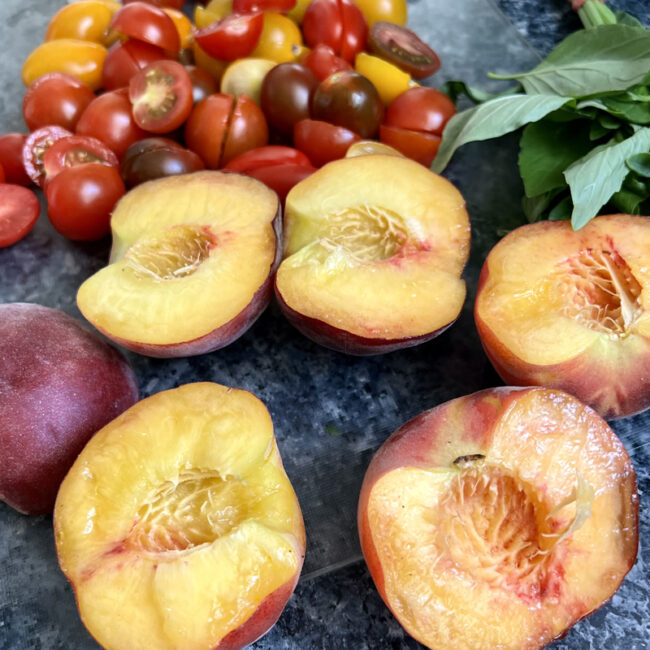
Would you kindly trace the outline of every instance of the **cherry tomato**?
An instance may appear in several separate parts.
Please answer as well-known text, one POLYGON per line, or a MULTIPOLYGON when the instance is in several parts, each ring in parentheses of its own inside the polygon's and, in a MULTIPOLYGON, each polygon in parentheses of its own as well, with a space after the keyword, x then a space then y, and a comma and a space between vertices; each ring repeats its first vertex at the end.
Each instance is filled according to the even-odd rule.
POLYGON ((209 169, 218 169, 221 165, 221 158, 227 127, 234 104, 234 99, 232 95, 220 94, 214 94, 195 105, 185 125, 185 141, 188 148, 198 154, 209 169))
POLYGON ((353 61, 356 54, 365 48, 367 33, 367 27, 365 19, 360 9, 350 0, 312 0, 305 13, 302 23, 303 31, 306 43, 311 47, 323 43, 330 46, 337 55, 348 61, 353 61))
POLYGON ((233 0, 232 7, 232 11, 236 13, 257 12, 255 11, 263 12, 267 11, 278 12, 284 12, 289 11, 294 8, 296 4, 296 0, 233 0))
POLYGON ((164 12, 171 18, 175 25, 179 36, 181 49, 186 49, 191 47, 193 39, 193 26, 189 18, 184 14, 176 8, 171 8, 171 4, 162 7, 164 12))
POLYGON ((311 0, 297 0, 295 7, 289 11, 287 15, 297 24, 301 24, 305 13, 308 6, 311 0))
POLYGON ((315 46, 306 56, 301 63, 310 69, 321 82, 330 75, 339 71, 352 69, 350 63, 335 54, 334 50, 329 46, 322 43, 315 46))
POLYGON ((262 33, 264 21, 262 13, 236 14, 232 13, 225 18, 198 30, 194 35, 195 40, 207 54, 217 59, 225 61, 232 61, 236 59, 245 57, 252 53, 262 33))
POLYGON ((408 157, 430 168, 440 146, 441 139, 438 135, 391 126, 380 125, 380 142, 390 145, 408 157))
MULTIPOLYGON (((152 5, 162 8, 171 8, 177 10, 181 9, 185 1, 186 0, 140 0, 152 5)), ((123 0, 123 4, 129 4, 138 0, 123 0)))
POLYGON ((121 89, 108 92, 94 99, 85 110, 77 124, 76 133, 97 138, 103 142, 120 158, 132 143, 146 137, 147 133, 135 124, 132 114, 132 109, 127 89, 121 89))
POLYGON ((224 148, 221 160, 221 165, 225 165, 233 158, 249 150, 267 145, 268 141, 268 127, 266 119, 260 107, 251 99, 245 95, 241 95, 236 100, 227 131, 224 148))
POLYGON ((217 81, 221 79, 224 72, 228 65, 228 62, 219 60, 212 57, 205 52, 195 40, 192 47, 193 56, 196 66, 207 72, 217 81))
POLYGON ((129 98, 133 106, 133 116, 136 123, 140 128, 155 133, 169 133, 183 124, 191 112, 193 105, 193 97, 192 84, 188 73, 180 63, 170 60, 162 60, 151 64, 137 73, 131 80, 129 86, 129 98))
POLYGON ((40 212, 40 204, 34 192, 22 186, 6 183, 0 183, 0 248, 10 246, 25 237, 31 230, 38 219, 40 212))
POLYGON ((281 63, 269 71, 262 82, 261 95, 261 106, 270 124, 282 133, 290 135, 296 122, 310 117, 310 105, 319 81, 310 69, 300 63, 281 63))
POLYGON ((371 81, 377 90, 383 103, 387 105, 408 89, 417 85, 412 80, 409 74, 391 63, 379 57, 360 52, 355 59, 355 70, 371 81))
POLYGON ((279 63, 295 61, 302 49, 303 39, 299 27, 289 18, 282 14, 271 12, 265 12, 262 32, 255 48, 250 57, 269 59, 279 63))
POLYGON ((342 126, 358 134, 363 138, 371 138, 376 134, 384 116, 384 107, 377 91, 372 83, 365 77, 354 71, 342 71, 333 74, 320 83, 313 96, 311 107, 311 115, 313 119, 325 121, 335 125, 342 126))
POLYGON ((262 167, 284 165, 311 166, 311 162, 307 156, 302 152, 294 148, 280 145, 268 145, 250 150, 230 160, 224 168, 228 170, 247 174, 262 167))
POLYGON ((77 78, 67 74, 55 72, 40 76, 34 83, 30 85, 24 97, 22 107, 24 120, 29 129, 33 130, 50 125, 57 125, 73 131, 82 113, 95 96, 91 89, 77 78))
POLYGON ((75 39, 58 39, 43 43, 30 53, 23 65, 22 72, 22 80, 25 86, 29 86, 38 78, 45 74, 53 72, 61 72, 70 74, 89 86, 93 91, 99 89, 101 84, 102 67, 107 54, 106 48, 97 43, 75 39))
POLYGON ((58 141, 73 135, 69 130, 56 126, 47 126, 36 130, 29 135, 25 141, 22 154, 24 168, 32 181, 40 187, 43 187, 45 179, 44 164, 44 156, 48 149, 58 141))
POLYGON ((59 172, 66 168, 88 163, 98 163, 119 168, 119 162, 115 154, 103 143, 95 138, 84 136, 73 135, 57 141, 46 151, 43 157, 43 166, 46 186, 59 172))
POLYGON ((370 30, 368 41, 369 49, 374 53, 409 73, 413 78, 418 79, 430 76, 440 68, 440 60, 437 54, 412 31, 389 22, 380 21, 375 23, 370 30))
POLYGON ((247 175, 251 176, 264 183, 278 194, 280 201, 284 202, 288 193, 295 185, 309 176, 316 171, 316 168, 310 165, 282 164, 280 165, 265 166, 247 172, 247 175))
POLYGON ((197 4, 194 11, 193 21, 196 29, 201 29, 224 18, 232 12, 232 4, 227 11, 223 11, 214 12, 197 4))
POLYGON ((114 90, 128 86, 131 79, 138 71, 155 61, 167 58, 164 50, 156 46, 134 39, 130 39, 124 42, 118 42, 109 49, 102 71, 102 85, 105 90, 114 90))
POLYGON ((127 186, 132 187, 144 182, 158 178, 173 175, 189 173, 204 169, 204 164, 197 154, 182 147, 173 141, 163 138, 149 138, 133 144, 125 155, 122 167, 122 174, 127 186))
POLYGON ((2 165, 0 163, 0 183, 5 183, 6 179, 4 169, 2 165))
POLYGON ((10 133, 0 136, 0 163, 4 169, 5 179, 7 183, 21 185, 30 185, 32 181, 28 175, 23 164, 23 148, 28 136, 18 133, 10 133))
POLYGON ((108 5, 94 0, 83 0, 64 6, 56 12, 49 22, 45 36, 46 41, 64 38, 71 38, 96 42, 104 45, 106 35, 114 13, 108 5))
POLYGON ((218 90, 217 85, 213 77, 206 71, 194 65, 187 65, 185 67, 190 79, 192 86, 193 102, 197 103, 212 94, 216 93, 218 90))
POLYGON ((397 97, 387 108, 384 122, 386 125, 440 135, 449 119, 456 113, 455 105, 445 94, 433 88, 423 86, 409 89, 397 97))
POLYGON ((222 18, 233 12, 233 0, 210 0, 206 5, 206 10, 218 15, 218 19, 222 18))
POLYGON ((301 151, 306 154, 315 166, 319 167, 331 161, 344 157, 350 145, 362 139, 359 135, 343 127, 333 125, 326 122, 309 119, 305 119, 297 123, 294 128, 294 145, 301 151))
POLYGON ((406 0, 354 0, 355 4, 360 8, 369 27, 370 27, 378 21, 385 21, 402 26, 406 25, 407 19, 407 4, 406 0))
POLYGON ((55 229, 61 234, 69 239, 81 241, 91 241, 99 239, 110 231, 110 215, 116 203, 126 191, 119 172, 114 167, 93 163, 89 163, 64 169, 49 182, 45 191, 48 204, 48 216, 55 229))
POLYGON ((231 94, 237 97, 242 94, 245 94, 255 101, 257 105, 261 105, 261 92, 262 84, 268 72, 278 64, 275 61, 248 57, 234 61, 227 67, 222 77, 220 87, 221 92, 231 94))
POLYGON ((133 2, 126 5, 115 15, 111 25, 112 29, 132 38, 149 43, 172 53, 178 53, 180 49, 180 38, 173 20, 160 8, 143 2, 133 2))

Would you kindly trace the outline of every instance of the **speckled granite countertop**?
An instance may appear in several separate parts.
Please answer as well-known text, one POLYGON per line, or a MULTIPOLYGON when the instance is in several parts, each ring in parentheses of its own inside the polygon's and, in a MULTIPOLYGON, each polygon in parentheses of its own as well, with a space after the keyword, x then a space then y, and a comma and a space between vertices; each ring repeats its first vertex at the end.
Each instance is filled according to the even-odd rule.
MULTIPOLYGON (((466 275, 470 289, 469 301, 458 323, 443 336, 425 346, 373 359, 350 359, 318 348, 294 333, 272 307, 245 337, 226 350, 192 360, 160 361, 128 356, 135 365, 143 395, 199 378, 244 387, 260 395, 270 407, 284 460, 300 497, 306 501, 309 542, 306 570, 309 575, 301 581, 276 627, 253 647, 258 650, 369 650, 421 648, 407 636, 382 603, 359 556, 352 503, 373 449, 397 426, 419 411, 456 396, 500 383, 480 351, 470 316, 478 266, 493 239, 488 216, 496 210, 517 219, 520 186, 516 176, 514 139, 472 147, 447 172, 466 194, 474 228, 473 257, 466 275), (331 422, 342 435, 331 437, 311 426, 314 415, 320 426, 331 422), (312 488, 318 482, 330 484, 322 495, 312 488), (350 480, 331 480, 346 475, 350 480)), ((98 648, 78 619, 72 593, 56 564, 49 520, 23 517, 0 504, 0 650, 90 650, 98 648)), ((528 67, 537 57, 523 37, 542 55, 580 24, 564 0, 417 0, 409 5, 416 29, 424 34, 435 33, 436 22, 456 21, 457 28, 439 48, 448 73, 479 86, 487 69, 518 70, 528 67), (499 12, 499 7, 516 27, 518 34, 499 12)), ((551 646, 557 650, 639 650, 650 647, 649 510, 650 412, 613 424, 635 459, 641 494, 642 521, 639 560, 613 601, 551 646)), ((23 300, 56 306, 78 317, 71 287, 105 261, 107 242, 84 246, 58 242, 43 217, 32 234, 17 247, 0 252, 0 302, 23 300)), ((39 40, 49 17, 62 2, 55 0, 2 0, 0 7, 0 37, 6 52, 0 59, 0 132, 24 129, 19 108, 23 92, 19 63, 39 40)), ((631 12, 650 25, 650 4, 645 0, 611 0, 610 6, 631 12)))

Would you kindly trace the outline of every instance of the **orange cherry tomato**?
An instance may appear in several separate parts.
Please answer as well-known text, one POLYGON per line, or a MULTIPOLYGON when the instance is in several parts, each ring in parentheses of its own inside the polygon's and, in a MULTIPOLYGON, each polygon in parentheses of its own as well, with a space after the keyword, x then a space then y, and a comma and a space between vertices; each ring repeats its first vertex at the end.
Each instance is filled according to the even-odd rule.
POLYGON ((22 70, 22 82, 27 86, 31 85, 38 77, 51 72, 61 72, 73 75, 94 90, 100 89, 101 85, 102 67, 107 54, 106 48, 95 42, 65 38, 45 42, 32 51, 25 61, 22 70))
POLYGON ((141 2, 134 2, 124 6, 120 11, 116 13, 110 27, 118 32, 135 39, 149 43, 172 53, 178 53, 181 45, 179 34, 172 18, 161 9, 155 6, 141 2))
POLYGON ((114 12, 108 5, 96 0, 83 0, 64 6, 55 13, 48 25, 45 36, 46 41, 64 38, 72 38, 104 44, 114 12))

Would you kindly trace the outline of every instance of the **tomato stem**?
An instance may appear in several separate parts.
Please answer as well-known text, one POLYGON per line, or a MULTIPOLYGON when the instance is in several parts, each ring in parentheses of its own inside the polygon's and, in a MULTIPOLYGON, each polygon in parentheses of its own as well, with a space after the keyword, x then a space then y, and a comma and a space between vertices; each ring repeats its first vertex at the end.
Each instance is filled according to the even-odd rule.
POLYGON ((617 20, 615 15, 609 7, 605 4, 604 0, 572 0, 572 6, 577 12, 582 22, 585 29, 590 29, 601 25, 612 24, 616 24, 617 20))

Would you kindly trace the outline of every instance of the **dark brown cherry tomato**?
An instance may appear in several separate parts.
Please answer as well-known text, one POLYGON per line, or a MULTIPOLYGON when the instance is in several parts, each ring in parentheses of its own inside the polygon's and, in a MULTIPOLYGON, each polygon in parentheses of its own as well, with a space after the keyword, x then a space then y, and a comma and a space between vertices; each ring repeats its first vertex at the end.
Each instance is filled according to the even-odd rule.
POLYGON ((96 96, 88 86, 72 75, 58 72, 54 72, 42 76, 29 86, 24 97, 22 107, 24 120, 28 128, 32 131, 45 126, 56 125, 69 130, 74 130, 76 123, 87 106, 96 96))
POLYGON ((30 185, 32 182, 25 169, 23 162, 23 149, 27 136, 19 133, 10 133, 0 136, 0 163, 4 169, 5 177, 5 181, 10 184, 25 185, 30 185))
POLYGON ((172 53, 177 54, 180 49, 180 38, 173 20, 160 8, 140 1, 127 4, 116 13, 111 24, 112 29, 131 38, 146 42, 172 53))
POLYGON ((76 133, 96 138, 104 142, 120 159, 132 143, 148 136, 147 132, 138 127, 133 118, 131 104, 128 98, 128 89, 121 89, 108 92, 94 99, 85 110, 77 124, 76 133))
POLYGON ((207 54, 214 58, 225 61, 232 61, 239 58, 243 58, 252 53, 262 33, 264 21, 262 12, 240 14, 234 13, 230 14, 223 19, 215 22, 195 32, 194 39, 207 54))
POLYGON ((380 125, 380 141, 385 144, 389 145, 396 149, 406 156, 428 167, 430 167, 438 151, 441 141, 441 137, 437 135, 418 131, 391 126, 380 125))
POLYGON ((270 70, 263 79, 261 90, 261 105, 270 125, 284 134, 292 134, 294 123, 310 117, 310 109, 311 99, 318 85, 318 80, 311 70, 305 66, 298 63, 281 63, 270 70))
POLYGON ((194 65, 186 65, 185 67, 192 83, 193 99, 194 103, 198 103, 210 95, 218 92, 218 87, 214 78, 206 71, 194 65))
POLYGON ((296 4, 296 0, 233 0, 232 7, 232 12, 237 13, 262 12, 268 11, 273 12, 287 12, 294 8, 296 4))
POLYGON ((124 42, 116 42, 109 50, 102 71, 102 85, 105 90, 114 90, 128 86, 131 79, 139 70, 156 61, 167 58, 165 51, 161 48, 139 40, 129 39, 124 42))
POLYGON ((337 55, 348 61, 353 61, 356 55, 365 48, 368 29, 363 13, 351 0, 312 0, 307 8, 302 22, 302 26, 305 42, 312 48, 321 43, 325 44, 331 47, 337 55))
POLYGON ((305 119, 297 123, 294 128, 294 145, 301 151, 306 154, 315 166, 319 167, 331 161, 344 157, 350 145, 362 139, 359 135, 343 127, 333 125, 326 122, 309 119, 305 119))
POLYGON ((25 237, 31 230, 38 219, 40 212, 40 204, 35 194, 29 189, 18 185, 6 183, 0 183, 0 248, 10 246, 25 237))
POLYGON ((64 169, 49 182, 45 190, 48 207, 48 216, 54 227, 58 232, 69 239, 81 241, 91 241, 99 239, 110 231, 110 215, 116 203, 126 190, 119 172, 115 167, 93 163, 89 163, 64 169))
POLYGON ((98 163, 119 168, 119 162, 117 156, 101 141, 93 137, 73 135, 59 140, 47 149, 43 157, 43 166, 45 177, 45 186, 59 173, 66 168, 88 163, 98 163))
POLYGON ((330 75, 343 70, 353 70, 349 62, 336 55, 333 49, 328 45, 322 43, 315 46, 305 57, 301 62, 313 72, 320 82, 330 75))
POLYGON ((264 114, 261 109, 252 99, 245 95, 240 95, 236 100, 228 127, 221 162, 222 167, 232 159, 246 151, 267 145, 269 136, 267 122, 264 114))
POLYGON ((136 123, 139 127, 153 133, 169 133, 183 124, 191 112, 193 105, 192 83, 186 70, 180 63, 170 60, 162 60, 153 63, 139 71, 131 80, 129 84, 129 98, 133 107, 133 116, 136 123))
POLYGON ((36 130, 29 135, 25 141, 22 154, 24 168, 32 181, 40 187, 43 187, 45 179, 44 164, 44 155, 51 146, 58 141, 73 135, 69 130, 56 126, 47 126, 36 130))
POLYGON ((372 138, 376 134, 384 116, 384 107, 378 92, 373 84, 365 77, 355 71, 344 70, 333 74, 320 83, 313 96, 311 107, 311 115, 313 119, 329 122, 335 125, 342 126, 358 134, 365 139, 372 138))
POLYGON ((316 171, 316 168, 310 165, 290 164, 275 165, 260 167, 247 172, 247 175, 251 176, 264 183, 276 192, 281 202, 284 202, 288 193, 295 185, 309 176, 316 171))
POLYGON ((390 103, 387 109, 384 121, 385 125, 440 135, 449 119, 456 113, 455 105, 445 94, 431 87, 420 86, 406 90, 390 103))
POLYGON ((390 22, 378 21, 373 24, 369 31, 368 42, 370 51, 394 64, 411 75, 414 79, 420 79, 430 76, 440 68, 440 60, 436 52, 420 39, 415 33, 410 30, 390 22))
POLYGON ((268 145, 247 151, 232 159, 228 163, 225 167, 225 169, 241 173, 249 173, 262 167, 284 165, 311 166, 311 162, 307 156, 302 152, 294 148, 281 145, 268 145))

